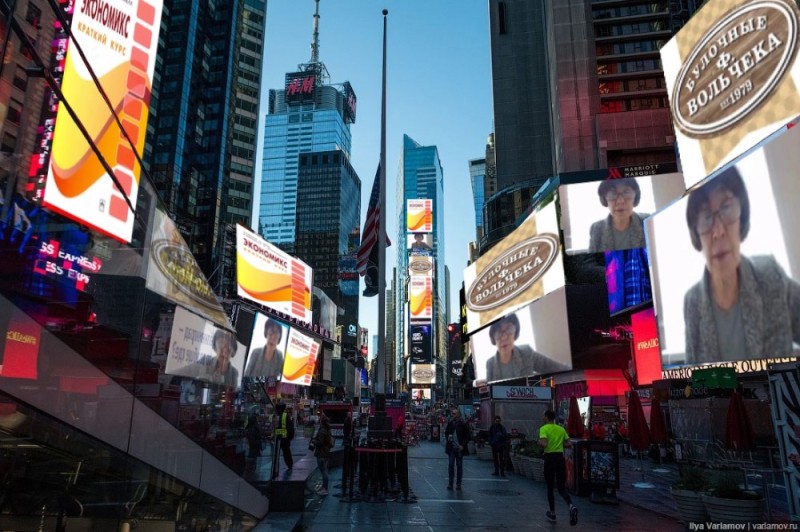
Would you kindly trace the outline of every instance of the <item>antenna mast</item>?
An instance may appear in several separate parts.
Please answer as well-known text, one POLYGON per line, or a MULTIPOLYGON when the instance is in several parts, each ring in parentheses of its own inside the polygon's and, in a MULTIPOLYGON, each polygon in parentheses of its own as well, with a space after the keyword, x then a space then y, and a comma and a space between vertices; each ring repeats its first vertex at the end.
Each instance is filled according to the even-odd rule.
POLYGON ((315 0, 315 13, 313 17, 313 34, 311 46, 311 56, 310 63, 319 63, 319 17, 320 19, 319 10, 319 0, 315 0))

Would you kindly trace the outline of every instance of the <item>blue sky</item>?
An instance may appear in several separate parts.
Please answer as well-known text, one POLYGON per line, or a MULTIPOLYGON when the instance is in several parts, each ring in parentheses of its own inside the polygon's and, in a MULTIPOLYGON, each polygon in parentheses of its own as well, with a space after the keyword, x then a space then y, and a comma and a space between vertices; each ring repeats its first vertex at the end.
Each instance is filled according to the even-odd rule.
MULTIPOLYGON (((483 0, 320 0, 320 59, 327 67, 333 83, 350 82, 358 98, 356 123, 352 125, 352 163, 362 181, 362 226, 380 153, 380 131, 383 10, 388 8, 387 55, 387 226, 393 246, 387 250, 387 277, 391 283, 396 230, 394 199, 403 135, 407 134, 422 145, 436 145, 444 171, 446 263, 451 272, 451 320, 457 320, 458 296, 467 257, 467 243, 475 239, 474 211, 468 161, 483 157, 487 138, 492 129, 491 70, 489 51, 488 3, 483 0)), ((298 64, 309 62, 315 2, 311 0, 268 0, 262 85, 262 126, 268 90, 283 87, 285 74, 296 70, 298 64)), ((369 329, 370 339, 378 330, 378 298, 361 297, 360 324, 369 329)), ((257 167, 261 167, 262 128, 260 132, 257 167)))

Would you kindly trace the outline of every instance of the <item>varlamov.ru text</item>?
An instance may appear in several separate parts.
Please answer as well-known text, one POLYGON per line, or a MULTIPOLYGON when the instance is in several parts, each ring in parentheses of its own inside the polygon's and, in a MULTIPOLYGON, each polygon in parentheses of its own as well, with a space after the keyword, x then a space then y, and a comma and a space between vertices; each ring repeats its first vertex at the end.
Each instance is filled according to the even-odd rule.
POLYGON ((689 530, 696 531, 734 531, 738 530, 747 531, 770 530, 798 530, 798 525, 794 523, 730 523, 705 522, 701 523, 689 523, 689 530))

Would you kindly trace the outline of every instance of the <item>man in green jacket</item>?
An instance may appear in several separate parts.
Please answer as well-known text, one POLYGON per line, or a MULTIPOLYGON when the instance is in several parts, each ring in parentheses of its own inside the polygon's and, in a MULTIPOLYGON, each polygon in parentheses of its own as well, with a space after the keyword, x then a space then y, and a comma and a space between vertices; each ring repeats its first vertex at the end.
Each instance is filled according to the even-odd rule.
POLYGON ((571 498, 565 487, 566 479, 566 466, 564 456, 564 446, 571 448, 572 444, 566 431, 563 427, 555 423, 555 412, 548 409, 544 414, 544 424, 540 427, 539 436, 539 445, 544 448, 544 474, 547 487, 547 493, 549 509, 546 513, 547 518, 552 522, 556 522, 554 490, 554 482, 557 486, 558 492, 569 506, 570 524, 576 526, 578 519, 578 510, 572 503, 571 498))

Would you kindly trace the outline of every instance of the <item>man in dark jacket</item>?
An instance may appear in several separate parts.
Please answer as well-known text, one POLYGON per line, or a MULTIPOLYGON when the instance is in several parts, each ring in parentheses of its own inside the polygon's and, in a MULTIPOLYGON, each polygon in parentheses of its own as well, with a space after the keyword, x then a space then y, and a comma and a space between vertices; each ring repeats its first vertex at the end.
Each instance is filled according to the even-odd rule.
POLYGON ((470 430, 467 424, 463 421, 459 410, 455 409, 452 412, 452 416, 445 430, 446 440, 446 450, 449 458, 448 463, 448 475, 449 481, 447 487, 448 491, 453 489, 454 472, 454 468, 457 470, 456 475, 456 490, 461 490, 461 484, 463 473, 463 456, 468 454, 467 444, 470 438, 470 430))
POLYGON ((489 430, 488 438, 492 451, 494 463, 494 469, 493 476, 505 476, 505 466, 507 434, 505 427, 502 425, 500 416, 496 416, 492 425, 489 430))

